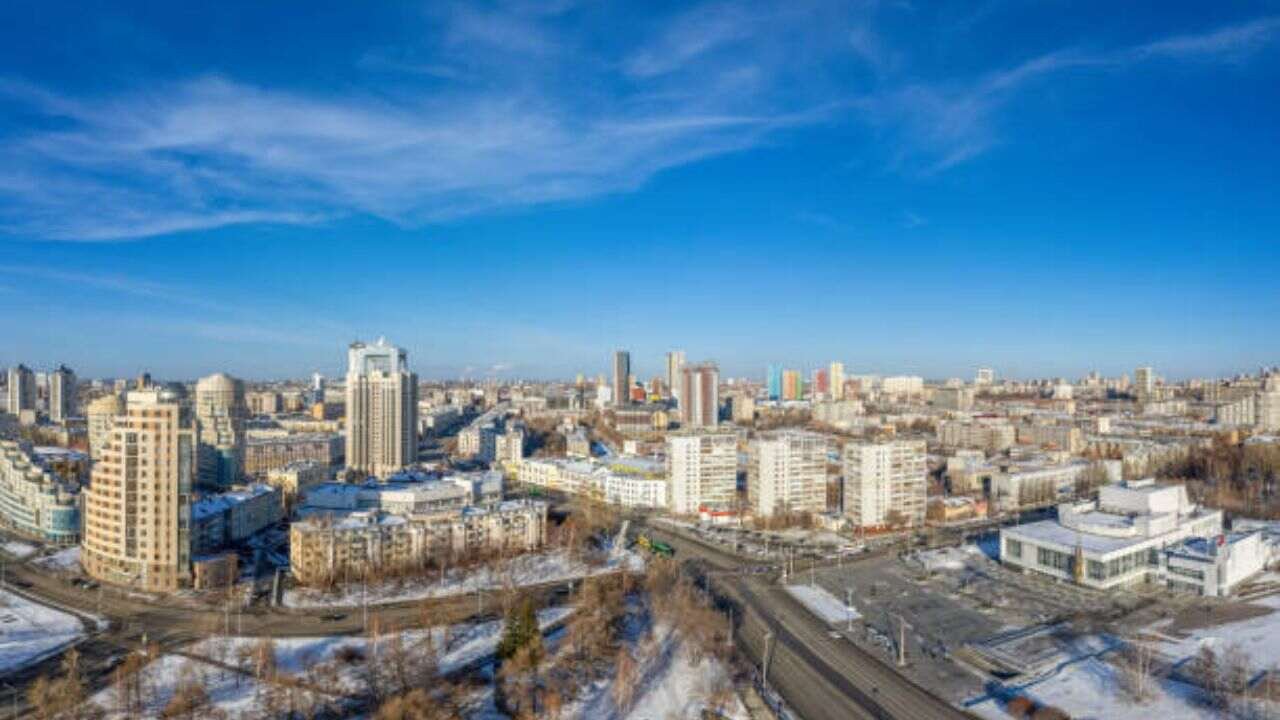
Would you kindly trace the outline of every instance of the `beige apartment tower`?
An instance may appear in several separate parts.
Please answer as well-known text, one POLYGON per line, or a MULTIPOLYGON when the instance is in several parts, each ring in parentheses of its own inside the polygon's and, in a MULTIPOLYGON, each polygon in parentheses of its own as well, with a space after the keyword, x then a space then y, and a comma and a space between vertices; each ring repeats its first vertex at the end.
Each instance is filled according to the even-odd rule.
POLYGON ((385 477, 400 471, 417 459, 417 414, 418 398, 417 377, 407 369, 407 352, 380 340, 372 345, 356 342, 349 347, 346 383, 346 463, 348 468, 380 477, 385 477))
POLYGON ((123 412, 108 430, 108 440, 92 470, 92 482, 84 495, 84 530, 81 561, 87 574, 107 582, 132 586, 149 591, 172 591, 190 582, 190 520, 191 490, 197 464, 198 448, 196 424, 191 410, 169 391, 154 389, 128 393, 123 412))
POLYGON ((92 400, 86 407, 86 422, 90 456, 95 462, 101 459, 104 449, 110 444, 110 431, 117 417, 124 413, 124 403, 120 395, 113 393, 92 400))

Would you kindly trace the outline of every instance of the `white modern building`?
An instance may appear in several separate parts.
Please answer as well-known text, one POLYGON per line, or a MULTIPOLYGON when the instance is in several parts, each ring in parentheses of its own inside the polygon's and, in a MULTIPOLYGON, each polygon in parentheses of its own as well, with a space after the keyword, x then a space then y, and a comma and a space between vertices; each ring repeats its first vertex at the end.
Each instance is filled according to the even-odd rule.
POLYGON ((816 433, 789 430, 765 434, 752 441, 749 454, 747 483, 748 497, 755 515, 762 517, 788 513, 823 513, 826 509, 826 489, 827 437, 816 433))
POLYGON ((667 474, 670 481, 668 509, 677 514, 695 514, 703 506, 726 508, 732 505, 737 493, 737 434, 732 431, 698 431, 674 434, 667 436, 667 474))
POLYGON ((73 371, 65 365, 60 365, 49 374, 49 417, 52 422, 61 423, 77 414, 77 380, 73 371))
POLYGON ((921 527, 925 520, 927 492, 926 442, 922 441, 894 441, 881 443, 850 442, 845 446, 843 456, 844 486, 844 512, 855 528, 871 528, 886 527, 898 522, 914 527, 921 527))
POLYGON ((1159 485, 1150 479, 1102 486, 1098 500, 1058 505, 1058 518, 1000 529, 1000 558, 1007 566, 1101 589, 1161 581, 1164 549, 1180 545, 1189 538, 1219 536, 1222 532, 1222 512, 1196 506, 1190 502, 1185 487, 1180 485, 1159 485))
POLYGON ((623 507, 658 509, 667 507, 668 482, 661 469, 617 465, 611 466, 589 459, 543 458, 524 458, 517 467, 517 479, 522 483, 570 494, 576 494, 623 507))
POLYGON ((0 441, 0 523, 20 534, 60 545, 74 544, 78 541, 80 532, 80 507, 79 486, 64 480, 35 461, 31 447, 11 441, 0 441))

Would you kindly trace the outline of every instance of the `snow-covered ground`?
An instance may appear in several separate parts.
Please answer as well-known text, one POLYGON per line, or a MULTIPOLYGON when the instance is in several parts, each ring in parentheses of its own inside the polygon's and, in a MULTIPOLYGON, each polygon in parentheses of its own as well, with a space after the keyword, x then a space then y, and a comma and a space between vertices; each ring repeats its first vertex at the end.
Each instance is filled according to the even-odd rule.
POLYGON ((31 563, 50 569, 68 571, 78 571, 80 567, 80 546, 72 546, 49 555, 35 559, 31 563))
MULTIPOLYGON (((203 684, 212 703, 230 718, 253 713, 260 687, 254 679, 218 666, 216 662, 234 662, 237 652, 258 646, 258 638, 214 636, 188 647, 188 655, 206 658, 209 662, 172 654, 163 656, 143 669, 143 686, 149 689, 150 701, 142 717, 157 717, 170 700, 184 673, 194 674, 203 684)), ((421 642, 430 631, 440 651, 440 672, 449 672, 493 654, 501 637, 502 623, 496 621, 407 631, 402 634, 406 643, 421 642)), ((335 637, 277 638, 273 643, 277 672, 308 680, 307 669, 310 664, 328 661, 345 648, 351 648, 368 658, 370 640, 362 636, 339 636, 335 637)), ((114 688, 108 688, 91 697, 91 702, 106 710, 110 718, 122 718, 114 688)), ((361 685, 359 669, 353 666, 344 669, 332 691, 342 693, 358 691, 361 685)), ((572 612, 572 608, 558 607, 538 611, 539 622, 544 628, 564 619, 572 612)))
MULTIPOLYGON (((654 631, 658 639, 656 658, 641 668, 641 679, 631 707, 625 712, 615 705, 612 693, 612 677, 584 689, 579 697, 565 708, 564 717, 598 720, 697 720, 707 704, 708 697, 718 685, 728 683, 727 670, 716 660, 705 658, 695 666, 687 649, 668 628, 659 627, 654 631)), ((744 720, 749 717, 737 694, 733 694, 726 714, 727 718, 744 720)))
POLYGON ((360 606, 366 591, 368 604, 382 604, 473 593, 478 589, 493 590, 501 588, 509 581, 518 586, 571 580, 593 575, 613 572, 624 569, 641 570, 644 564, 643 556, 631 551, 621 553, 601 566, 591 567, 579 561, 573 561, 562 551, 518 556, 496 566, 489 566, 467 571, 450 571, 442 581, 438 576, 401 581, 391 581, 362 590, 360 583, 350 583, 332 594, 303 588, 285 591, 283 601, 286 607, 302 608, 334 606, 360 606))
POLYGON ((0 672, 9 672, 36 662, 74 642, 85 634, 80 621, 72 615, 31 601, 9 592, 0 590, 0 672))
POLYGON ((852 614, 853 620, 862 617, 855 607, 847 605, 820 586, 799 585, 786 585, 786 591, 805 606, 813 614, 829 624, 834 624, 848 622, 852 614))
POLYGON ((14 540, 10 540, 0 545, 0 550, 11 556, 21 559, 26 559, 37 553, 39 549, 34 545, 25 542, 14 540))
POLYGON ((1158 651, 1173 658, 1188 658, 1198 653, 1202 645, 1207 645, 1219 653, 1234 645, 1239 647, 1249 658, 1252 667, 1259 671, 1280 666, 1280 618, 1280 596, 1274 595, 1257 600, 1252 603, 1270 608, 1272 613, 1232 623, 1189 631, 1186 638, 1176 638, 1164 633, 1170 621, 1159 622, 1151 628, 1152 633, 1165 639, 1156 645, 1158 651))
MULTIPOLYGON (((1120 686, 1115 668, 1104 660, 1088 658, 1060 669, 1055 673, 1024 689, 1023 693, 1040 703, 1057 707, 1076 720, 1188 720, 1214 720, 1222 717, 1220 712, 1207 707, 1196 699, 1194 690, 1178 682, 1166 681, 1154 688, 1153 697, 1140 704, 1129 700, 1120 686)), ((999 702, 993 699, 966 709, 980 717, 992 720, 1009 720, 1009 716, 999 702)))
POLYGON ((983 552, 978 546, 966 544, 960 547, 947 547, 917 552, 912 558, 930 572, 959 571, 964 569, 971 564, 980 560, 983 552))

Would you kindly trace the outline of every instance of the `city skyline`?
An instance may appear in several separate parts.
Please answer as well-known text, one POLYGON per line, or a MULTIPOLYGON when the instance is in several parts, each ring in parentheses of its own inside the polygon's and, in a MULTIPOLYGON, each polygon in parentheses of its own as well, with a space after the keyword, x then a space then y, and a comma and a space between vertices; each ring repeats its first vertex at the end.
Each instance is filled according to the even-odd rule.
POLYGON ((411 353, 420 376, 564 377, 607 370, 609 347, 629 347, 639 376, 661 375, 663 354, 674 347, 717 361, 726 377, 759 376, 769 363, 812 369, 838 358, 853 371, 967 377, 986 364, 1007 376, 1113 374, 1150 363, 1173 378, 1249 372, 1280 357, 1280 337, 1263 331, 1280 313, 1274 277, 1280 222, 1270 190, 1278 184, 1280 105, 1280 16, 1264 2, 1137 10, 1117 17, 1107 5, 943 7, 844 4, 595 6, 569 2, 537 10, 522 4, 326 8, 301 22, 281 9, 244 4, 117 14, 50 2, 38 15, 3 10, 0 89, 0 365, 70 366, 86 377, 153 373, 193 379, 221 370, 246 378, 342 374, 342 346, 358 337, 392 336, 411 353))

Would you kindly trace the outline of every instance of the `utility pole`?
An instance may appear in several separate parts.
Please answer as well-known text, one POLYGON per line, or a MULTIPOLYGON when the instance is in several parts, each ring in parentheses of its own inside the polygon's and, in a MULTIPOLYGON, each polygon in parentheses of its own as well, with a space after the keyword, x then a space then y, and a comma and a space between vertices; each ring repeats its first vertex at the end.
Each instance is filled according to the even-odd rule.
POLYGON ((767 694, 768 684, 768 673, 772 652, 772 647, 771 642, 774 636, 773 632, 767 630, 764 636, 765 646, 765 650, 762 662, 762 679, 763 685, 767 694))
POLYGON ((363 631, 367 632, 368 628, 368 612, 367 589, 367 574, 362 574, 362 623, 363 631))
POLYGON ((898 665, 901 667, 906 665, 905 652, 905 633, 906 625, 905 620, 901 614, 898 617, 900 625, 900 633, 899 652, 898 665))
POLYGON ((229 620, 230 600, 228 599, 224 605, 224 636, 230 636, 230 624, 229 620))
POLYGON ((851 632, 853 629, 853 623, 854 615, 852 601, 852 587, 846 587, 846 607, 848 622, 847 630, 851 632))

